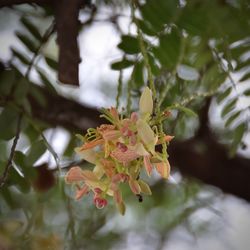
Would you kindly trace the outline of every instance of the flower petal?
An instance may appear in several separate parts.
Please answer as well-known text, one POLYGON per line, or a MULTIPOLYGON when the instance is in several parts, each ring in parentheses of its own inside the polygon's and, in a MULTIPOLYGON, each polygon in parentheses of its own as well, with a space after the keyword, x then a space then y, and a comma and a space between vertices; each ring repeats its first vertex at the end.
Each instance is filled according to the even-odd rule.
POLYGON ((86 185, 82 185, 84 186, 76 191, 75 199, 78 200, 82 198, 83 196, 89 192, 89 187, 86 185))
POLYGON ((97 156, 96 152, 94 150, 90 149, 85 150, 81 150, 81 147, 77 147, 76 149, 75 147, 75 152, 78 153, 81 158, 82 159, 83 159, 91 163, 96 164, 97 156))
POLYGON ((137 126, 138 134, 140 138, 142 141, 150 151, 150 152, 154 153, 155 143, 155 138, 154 133, 150 126, 147 123, 147 122, 141 119, 140 118, 137 122, 137 126))
POLYGON ((142 180, 140 180, 142 179, 138 180, 139 186, 140 184, 141 192, 145 194, 150 195, 152 194, 151 190, 148 184, 142 180))
POLYGON ((127 151, 123 152, 123 151, 119 149, 116 149, 112 151, 110 155, 119 162, 123 163, 127 163, 134 160, 138 158, 139 156, 135 151, 128 149, 127 151))
POLYGON ((103 132, 102 137, 103 135, 104 140, 112 140, 110 141, 118 139, 121 135, 121 132, 118 130, 109 130, 111 131, 107 131, 103 132))
POLYGON ((96 139, 94 140, 93 140, 82 145, 79 149, 80 152, 84 150, 93 148, 104 143, 104 139, 96 139))
POLYGON ((144 160, 143 158, 144 162, 144 166, 148 176, 150 176, 152 172, 153 167, 150 161, 150 157, 148 156, 144 156, 144 160))
POLYGON ((96 165, 93 170, 94 175, 95 174, 98 179, 102 179, 101 178, 104 174, 105 172, 102 166, 100 165, 96 165))
POLYGON ((169 177, 170 173, 170 165, 168 160, 166 160, 166 162, 155 163, 156 170, 158 171, 158 172, 162 177, 167 179, 169 177))
POLYGON ((140 194, 141 190, 140 186, 138 182, 139 181, 133 180, 135 179, 130 178, 129 183, 129 187, 130 185, 131 191, 135 194, 140 194))
POLYGON ((152 91, 147 87, 146 87, 143 92, 141 96, 139 104, 139 108, 140 114, 144 115, 145 114, 152 114, 153 108, 153 104, 152 91))
POLYGON ((73 167, 69 170, 65 176, 65 182, 69 184, 71 184, 76 182, 83 181, 84 179, 84 177, 83 177, 81 168, 77 166, 73 167))
MULTIPOLYGON (((165 135, 164 138, 164 142, 170 142, 174 137, 175 136, 165 135)), ((157 140, 157 144, 156 142, 157 145, 162 144, 161 139, 157 140)))

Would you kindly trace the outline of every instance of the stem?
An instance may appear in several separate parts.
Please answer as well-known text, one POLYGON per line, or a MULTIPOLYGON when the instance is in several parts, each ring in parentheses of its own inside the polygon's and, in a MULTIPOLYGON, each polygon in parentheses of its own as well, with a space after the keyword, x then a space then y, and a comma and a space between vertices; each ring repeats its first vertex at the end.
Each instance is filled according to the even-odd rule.
POLYGON ((149 85, 153 95, 153 99, 156 99, 156 90, 154 84, 153 76, 151 68, 149 62, 148 56, 145 45, 142 32, 141 32, 138 21, 137 20, 135 17, 135 5, 134 0, 132 0, 131 5, 132 16, 132 20, 133 20, 137 27, 137 31, 139 42, 140 49, 144 59, 144 64, 147 70, 148 78, 149 85))
POLYGON ((4 185, 7 179, 10 169, 11 168, 13 159, 15 154, 15 150, 17 145, 18 139, 19 141, 20 132, 21 128, 22 114, 20 113, 18 118, 17 125, 16 134, 11 148, 11 152, 6 165, 4 169, 4 171, 0 179, 0 187, 1 189, 4 185))

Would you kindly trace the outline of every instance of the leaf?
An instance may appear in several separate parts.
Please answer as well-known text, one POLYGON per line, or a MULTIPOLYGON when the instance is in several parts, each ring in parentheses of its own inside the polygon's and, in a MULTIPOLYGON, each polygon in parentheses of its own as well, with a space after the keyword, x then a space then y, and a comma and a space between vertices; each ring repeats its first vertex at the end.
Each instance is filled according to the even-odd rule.
POLYGON ((29 83, 27 79, 26 78, 22 78, 18 81, 17 81, 14 93, 15 102, 19 103, 17 104, 22 104, 23 102, 23 101, 27 95, 29 90, 29 83))
POLYGON ((29 37, 18 32, 16 32, 16 35, 19 39, 25 46, 28 50, 34 53, 38 50, 37 49, 35 45, 34 44, 34 43, 29 37))
POLYGON ((58 69, 58 62, 52 58, 49 57, 45 57, 45 60, 49 67, 50 66, 53 70, 57 71, 58 69))
POLYGON ((239 116, 241 114, 241 110, 239 111, 238 111, 231 115, 227 120, 225 124, 225 127, 229 127, 239 116))
POLYGON ((172 29, 171 33, 169 34, 162 35, 160 38, 160 45, 157 47, 153 48, 153 52, 156 58, 158 58, 163 67, 164 66, 165 66, 169 68, 173 68, 176 66, 178 62, 181 49, 181 37, 179 33, 176 29, 172 29))
POLYGON ((42 81, 46 87, 51 93, 56 94, 57 94, 57 92, 53 85, 42 71, 38 70, 37 71, 42 81))
POLYGON ((232 90, 232 87, 228 87, 230 88, 227 88, 224 92, 219 94, 217 98, 217 101, 219 105, 226 97, 228 97, 232 90))
POLYGON ((140 60, 140 62, 136 63, 133 70, 133 80, 135 81, 133 81, 135 85, 136 88, 140 88, 144 83, 143 78, 143 64, 140 60))
POLYGON ((224 118, 227 114, 233 110, 237 102, 237 99, 232 99, 222 110, 221 117, 224 118))
POLYGON ((38 87, 33 84, 31 85, 30 86, 30 92, 31 96, 35 99, 40 106, 45 107, 47 103, 46 98, 45 98, 43 93, 38 87))
POLYGON ((242 82, 247 80, 250 79, 250 72, 244 75, 240 78, 239 82, 242 82))
POLYGON ((167 109, 177 109, 184 112, 186 115, 190 116, 197 117, 197 114, 192 110, 186 107, 182 106, 178 104, 179 105, 175 105, 167 107, 167 109))
POLYGON ((14 56, 18 58, 23 64, 28 65, 30 64, 30 62, 28 58, 18 51, 16 49, 12 48, 11 49, 11 50, 14 56))
POLYGON ((6 96, 10 94, 11 90, 15 80, 16 75, 14 70, 5 70, 2 72, 0 72, 0 95, 6 95, 6 96))
POLYGON ((250 89, 248 89, 244 91, 243 94, 246 96, 250 96, 250 89))
POLYGON ((135 62, 130 60, 124 59, 121 61, 113 62, 111 65, 111 69, 115 70, 119 70, 127 68, 133 65, 134 65, 135 62))
POLYGON ((9 106, 7 106, 2 112, 0 115, 0 138, 4 140, 9 140, 13 138, 15 136, 17 128, 18 114, 16 111, 16 110, 9 106))
POLYGON ((141 14, 142 12, 143 19, 147 20, 152 26, 152 29, 156 32, 160 31, 163 29, 164 25, 170 23, 174 17, 178 9, 178 4, 179 4, 177 0, 156 0, 158 1, 152 0, 148 0, 141 8, 141 14))
POLYGON ((42 40, 42 37, 37 27, 29 20, 25 17, 22 17, 21 20, 22 23, 26 28, 33 36, 35 38, 39 41, 42 40))
POLYGON ((246 124, 244 123, 239 124, 237 127, 236 127, 234 131, 234 135, 232 145, 230 152, 230 156, 233 156, 235 154, 238 147, 238 146, 242 140, 244 134, 246 129, 246 124))
POLYGON ((27 153, 27 156, 25 161, 28 166, 32 165, 44 154, 47 149, 47 148, 43 140, 39 140, 32 144, 30 148, 27 153))
POLYGON ((122 41, 118 44, 118 48, 119 48, 125 52, 125 53, 130 54, 136 54, 140 52, 140 48, 139 43, 137 37, 135 37, 127 35, 123 35, 122 37, 122 41))

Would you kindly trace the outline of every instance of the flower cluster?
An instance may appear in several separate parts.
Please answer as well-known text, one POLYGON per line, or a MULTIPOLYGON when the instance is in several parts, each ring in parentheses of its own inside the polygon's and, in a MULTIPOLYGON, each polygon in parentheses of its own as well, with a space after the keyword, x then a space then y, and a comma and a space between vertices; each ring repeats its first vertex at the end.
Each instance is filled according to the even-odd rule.
MULTIPOLYGON (((166 152, 157 152, 155 149, 158 144, 168 143, 173 137, 165 134, 159 134, 157 127, 157 117, 152 115, 153 109, 153 103, 152 92, 147 86, 141 95, 139 106, 139 114, 133 112, 129 118, 125 118, 118 114, 117 110, 112 107, 108 110, 104 110, 104 116, 111 124, 103 124, 95 129, 91 128, 84 137, 84 144, 80 147, 76 148, 76 152, 85 160, 95 165, 93 171, 87 170, 83 170, 77 166, 71 168, 68 172, 65 177, 66 182, 70 184, 76 184, 76 192, 75 199, 79 199, 91 191, 94 193, 93 197, 93 201, 97 208, 103 208, 108 204, 107 196, 112 196, 117 207, 121 214, 125 214, 125 206, 122 195, 121 188, 121 183, 128 183, 131 191, 141 199, 141 193, 151 195, 151 190, 147 183, 140 178, 140 171, 144 168, 149 177, 154 169, 164 178, 169 178, 170 166, 168 161, 166 152)), ((163 113, 162 116, 167 115, 163 113)))

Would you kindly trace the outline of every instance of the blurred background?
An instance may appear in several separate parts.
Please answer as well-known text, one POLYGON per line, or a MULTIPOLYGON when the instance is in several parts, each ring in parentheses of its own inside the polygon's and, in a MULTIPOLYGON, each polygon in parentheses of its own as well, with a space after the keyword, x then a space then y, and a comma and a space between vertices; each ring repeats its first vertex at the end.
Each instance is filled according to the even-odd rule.
POLYGON ((250 108, 250 2, 246 0, 202 0, 187 1, 183 0, 107 1, 76 0, 72 1, 20 0, 0 1, 0 221, 0 250, 36 249, 134 249, 179 250, 186 249, 249 250, 250 212, 250 136, 249 132, 250 108), (74 153, 74 149, 80 142, 75 135, 84 134, 89 127, 95 127, 101 124, 99 108, 118 105, 120 111, 137 110, 141 92, 148 82, 145 60, 138 43, 138 31, 142 33, 159 100, 162 110, 171 109, 171 115, 164 124, 165 132, 175 136, 168 148, 169 160, 172 168, 170 180, 165 181, 154 175, 149 181, 153 195, 143 197, 142 204, 129 190, 125 190, 124 198, 127 206, 126 214, 122 216, 118 213, 110 200, 110 205, 99 211, 94 205, 91 197, 85 197, 76 203, 73 188, 64 183, 64 175, 71 166, 78 165, 84 168, 91 167, 74 153), (136 8, 131 8, 132 1, 136 8))

